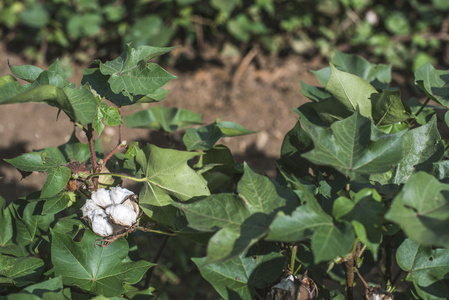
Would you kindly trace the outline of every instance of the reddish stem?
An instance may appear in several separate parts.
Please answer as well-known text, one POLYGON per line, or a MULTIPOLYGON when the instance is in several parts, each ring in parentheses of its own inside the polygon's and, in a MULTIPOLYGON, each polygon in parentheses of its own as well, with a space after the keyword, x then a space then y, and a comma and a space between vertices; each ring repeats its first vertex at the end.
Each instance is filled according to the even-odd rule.
MULTIPOLYGON (((94 145, 93 132, 93 128, 91 123, 90 123, 85 131, 88 141, 91 158, 93 170, 93 173, 97 173, 100 172, 100 168, 97 162, 94 145)), ((96 177, 92 179, 92 180, 94 187, 95 190, 98 185, 98 177, 96 177)))
POLYGON ((103 161, 103 165, 105 165, 108 160, 115 154, 120 147, 126 147, 120 143, 122 142, 120 141, 119 140, 119 144, 117 144, 115 148, 113 150, 103 161))

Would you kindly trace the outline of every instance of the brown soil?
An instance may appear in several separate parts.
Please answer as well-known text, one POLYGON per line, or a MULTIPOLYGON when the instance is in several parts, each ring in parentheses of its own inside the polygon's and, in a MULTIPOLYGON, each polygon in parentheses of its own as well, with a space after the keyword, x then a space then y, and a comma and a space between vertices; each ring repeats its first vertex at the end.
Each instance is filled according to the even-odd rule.
MULTIPOLYGON (((230 147, 237 162, 247 161, 253 167, 270 176, 275 174, 275 160, 279 157, 280 149, 284 135, 292 128, 296 121, 296 115, 292 110, 308 100, 300 92, 300 80, 313 84, 318 84, 314 76, 309 70, 315 70, 324 66, 324 60, 318 58, 312 61, 306 61, 302 56, 290 56, 282 59, 265 57, 252 52, 246 58, 232 57, 218 60, 212 59, 205 61, 191 61, 188 66, 166 67, 170 72, 179 77, 165 87, 171 90, 166 99, 158 104, 145 104, 138 107, 122 107, 122 115, 128 115, 137 110, 157 105, 187 109, 203 115, 203 123, 208 124, 219 118, 241 124, 246 128, 259 132, 251 135, 224 139, 219 142, 230 147)), ((15 157, 34 150, 61 145, 68 140, 74 128, 62 113, 57 120, 57 110, 49 105, 29 103, 31 104, 0 105, 0 176, 5 177, 0 180, 0 194, 10 201, 39 189, 45 179, 45 174, 35 174, 22 180, 18 171, 8 164, 2 159, 15 157)), ((128 141, 151 142, 157 143, 160 135, 145 129, 134 129, 122 128, 122 138, 128 141)), ((0 75, 10 74, 8 62, 13 65, 27 64, 17 53, 6 52, 4 45, 0 44, 0 75)), ((113 128, 106 128, 103 138, 106 149, 112 149, 117 141, 119 133, 113 128)), ((81 79, 81 67, 77 66, 71 82, 79 83, 81 79)))

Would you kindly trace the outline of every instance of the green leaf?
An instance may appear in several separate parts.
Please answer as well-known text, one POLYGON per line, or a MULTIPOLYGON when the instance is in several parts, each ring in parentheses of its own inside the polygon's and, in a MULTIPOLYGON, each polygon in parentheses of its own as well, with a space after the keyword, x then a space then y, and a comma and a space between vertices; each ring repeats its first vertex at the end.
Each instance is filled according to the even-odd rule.
POLYGON ((278 211, 291 212, 298 203, 296 195, 289 189, 280 186, 268 178, 256 173, 244 163, 244 174, 238 185, 239 199, 233 194, 220 194, 207 197, 192 203, 178 204, 175 205, 183 210, 189 223, 189 227, 202 231, 217 231, 209 241, 207 251, 207 263, 224 261, 237 256, 247 250, 265 235, 272 220, 278 211))
POLYGON ((84 125, 88 124, 93 122, 96 112, 97 106, 97 102, 94 96, 91 91, 83 88, 78 89, 68 88, 64 88, 64 91, 68 98, 70 103, 74 110, 75 116, 74 120, 84 125))
POLYGON ((391 65, 375 64, 370 63, 362 57, 358 55, 354 54, 345 54, 339 51, 335 51, 335 55, 332 59, 332 63, 337 66, 341 70, 353 74, 360 77, 370 83, 376 88, 381 89, 386 89, 391 81, 391 65))
POLYGON ((122 55, 114 60, 104 63, 100 63, 100 72, 105 75, 110 75, 109 82, 112 91, 116 94, 122 93, 131 100, 133 95, 145 95, 154 93, 168 82, 173 79, 177 78, 166 71, 156 64, 149 62, 151 59, 171 51, 174 47, 162 47, 140 46, 136 50, 127 45, 125 50, 122 55))
POLYGON ((172 132, 188 126, 197 125, 201 125, 201 114, 197 114, 188 110, 176 108, 167 108, 160 106, 156 106, 150 109, 137 112, 129 116, 123 118, 127 126, 131 128, 146 128, 166 132, 172 132))
POLYGON ((61 211, 67 207, 67 205, 71 200, 69 195, 65 193, 61 193, 61 194, 45 199, 45 202, 43 207, 42 214, 48 214, 53 215, 61 211))
POLYGON ((407 274, 406 280, 412 281, 420 295, 427 299, 445 299, 449 293, 447 286, 443 281, 447 279, 449 264, 449 250, 445 249, 433 249, 430 247, 418 244, 410 239, 406 239, 397 249, 396 258, 399 265, 407 274))
POLYGON ((26 81, 32 83, 37 80, 39 76, 43 71, 42 69, 36 66, 30 65, 24 65, 20 66, 10 66, 10 69, 14 76, 26 81))
POLYGON ((292 129, 286 134, 282 143, 281 150, 281 157, 278 161, 278 163, 282 168, 282 169, 299 177, 306 176, 309 172, 309 166, 311 165, 309 161, 302 157, 302 153, 303 154, 313 149, 313 142, 307 133, 301 126, 299 120, 292 129))
POLYGON ((57 166, 54 162, 46 158, 46 154, 43 152, 35 152, 31 153, 27 153, 12 159, 4 159, 15 167, 20 170, 29 172, 36 171, 47 171, 57 166))
POLYGON ((0 210, 1 208, 0 215, 0 248, 7 244, 12 239, 13 235, 13 230, 11 214, 9 209, 5 209, 5 203, 6 205, 5 199, 0 196, 0 210))
POLYGON ((372 94, 377 94, 376 90, 373 86, 363 79, 355 75, 338 70, 331 62, 330 64, 331 72, 331 76, 326 85, 326 91, 334 97, 339 102, 349 110, 354 111, 359 110, 361 115, 372 118, 371 105, 371 100, 372 94))
POLYGON ((325 91, 325 89, 321 87, 312 86, 305 83, 302 80, 300 81, 301 85, 301 93, 308 98, 313 101, 314 101, 318 102, 331 97, 331 95, 325 91))
POLYGON ((404 139, 403 149, 404 153, 403 158, 395 169, 391 182, 397 184, 405 183, 412 175, 418 171, 431 171, 434 163, 439 161, 443 157, 444 151, 444 145, 437 127, 436 115, 425 125, 408 131, 404 139))
MULTIPOLYGON (((187 162, 197 156, 202 154, 197 152, 189 152, 159 148, 153 145, 148 145, 140 150, 136 156, 136 160, 143 170, 145 177, 145 185, 140 194, 140 205, 145 213, 150 217, 157 219, 159 216, 153 213, 153 207, 156 206, 162 207, 171 205, 173 201, 171 197, 184 201, 194 197, 208 195, 210 194, 205 181, 201 176, 188 166, 187 162)), ((158 221, 168 222, 172 223, 174 221, 164 218, 158 221)))
POLYGON ((60 151, 64 156, 67 162, 69 160, 74 160, 79 162, 88 161, 90 158, 90 153, 89 146, 86 142, 86 144, 80 142, 76 135, 77 134, 74 130, 68 142, 58 147, 60 151))
POLYGON ((54 299, 65 299, 64 290, 62 279, 59 275, 58 277, 49 279, 26 287, 19 293, 13 294, 8 294, 8 299, 30 299, 29 297, 35 296, 39 299, 43 299, 47 300, 54 299), (10 297, 14 295, 14 298, 10 297))
POLYGON ((225 262, 220 263, 206 264, 207 258, 192 258, 193 262, 197 265, 203 277, 212 284, 223 299, 233 299, 238 295, 240 299, 253 299, 256 288, 261 289, 265 288, 271 283, 275 282, 281 274, 284 262, 284 257, 276 247, 271 244, 266 244, 256 245, 247 252, 225 262))
POLYGON ((345 175, 354 179, 360 176, 375 173, 382 173, 387 171, 402 159, 402 144, 406 131, 401 132, 394 134, 385 134, 374 126, 374 124, 368 118, 364 117, 358 111, 350 117, 334 123, 329 127, 323 127, 312 125, 300 111, 301 121, 302 125, 313 141, 315 148, 311 151, 302 155, 307 159, 317 165, 325 165, 333 167, 345 175))
POLYGON ((344 220, 352 224, 357 235, 361 242, 366 245, 371 252, 375 259, 377 259, 377 250, 382 240, 383 229, 382 229, 384 213, 385 213, 381 196, 373 189, 363 189, 354 196, 354 199, 349 199, 345 197, 340 197, 335 200, 332 213, 335 218, 340 221, 344 220))
POLYGON ((348 254, 352 247, 355 239, 354 232, 348 223, 337 223, 318 206, 312 202, 298 207, 293 212, 291 216, 279 212, 269 228, 269 232, 266 238, 267 240, 287 242, 298 242, 312 238, 312 248, 315 262, 331 260, 339 256, 344 256, 348 254))
POLYGON ((183 141, 186 146, 188 150, 207 150, 211 149, 220 138, 229 137, 240 136, 250 134, 256 132, 246 129, 237 123, 226 121, 218 122, 203 126, 196 129, 191 128, 187 128, 184 136, 183 141))
POLYGON ((415 83, 422 88, 429 98, 448 108, 449 108, 449 71, 437 70, 429 63, 426 63, 417 70, 415 72, 415 83))
POLYGON ((57 167, 48 171, 48 175, 47 179, 42 188, 41 194, 41 198, 47 198, 55 196, 58 193, 66 186, 71 176, 71 170, 67 167, 63 166, 61 167, 57 167))
POLYGON ((82 84, 90 86, 100 97, 107 97, 105 98, 119 107, 138 103, 149 103, 163 100, 169 92, 161 88, 152 93, 145 95, 132 95, 132 100, 127 96, 125 96, 121 93, 116 94, 111 91, 108 81, 110 77, 101 73, 99 68, 92 68, 88 69, 83 69, 83 73, 82 84))
POLYGON ((153 264, 142 260, 135 262, 131 261, 127 256, 129 249, 128 244, 124 238, 120 238, 112 243, 107 247, 95 247, 95 241, 99 237, 89 230, 85 230, 82 242, 74 242, 70 236, 52 230, 51 259, 54 267, 53 270, 57 276, 62 276, 64 285, 75 285, 86 291, 96 294, 102 294, 108 297, 118 296, 126 291, 123 285, 126 283, 133 284, 138 282, 153 264))
POLYGON ((5 284, 13 284, 17 286, 24 286, 37 281, 40 277, 43 271, 44 267, 44 262, 42 259, 34 257, 14 257, 6 255, 0 254, 0 268, 2 271, 0 274, 0 283, 5 284))
POLYGON ((399 225, 412 240, 418 243, 425 245, 443 246, 449 248, 449 234, 446 229, 449 225, 449 197, 447 197, 449 190, 449 185, 442 184, 433 176, 423 172, 419 172, 412 175, 406 183, 399 194, 394 198, 390 209, 385 216, 385 218, 399 225))
POLYGON ((380 94, 372 95, 372 101, 373 105, 372 108, 373 120, 377 127, 378 126, 389 124, 392 124, 400 122, 404 122, 411 118, 411 112, 409 107, 401 101, 400 95, 400 91, 391 91, 385 90, 380 94))

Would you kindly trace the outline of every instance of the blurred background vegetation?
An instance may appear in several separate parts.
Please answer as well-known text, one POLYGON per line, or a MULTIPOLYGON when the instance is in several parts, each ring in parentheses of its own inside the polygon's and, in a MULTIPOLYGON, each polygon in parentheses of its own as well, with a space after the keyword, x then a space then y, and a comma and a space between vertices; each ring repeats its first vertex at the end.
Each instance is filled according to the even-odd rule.
MULTIPOLYGON (((0 36, 10 51, 21 49, 28 60, 44 63, 58 57, 63 58, 69 56, 81 63, 89 62, 93 57, 110 58, 120 53, 127 42, 135 47, 145 44, 156 46, 170 46, 177 45, 190 46, 195 57, 200 57, 206 47, 213 47, 219 54, 224 55, 239 53, 243 55, 254 47, 258 47, 267 53, 277 55, 296 53, 309 57, 320 54, 330 58, 335 48, 341 51, 361 54, 372 62, 388 62, 398 69, 413 71, 425 62, 430 62, 435 65, 448 65, 449 17, 449 0, 394 0, 252 0, 120 0, 112 1, 90 0, 24 0, 20 1, 2 0, 0 4, 0 36)), ((172 60, 182 60, 184 56, 178 55, 172 60)))

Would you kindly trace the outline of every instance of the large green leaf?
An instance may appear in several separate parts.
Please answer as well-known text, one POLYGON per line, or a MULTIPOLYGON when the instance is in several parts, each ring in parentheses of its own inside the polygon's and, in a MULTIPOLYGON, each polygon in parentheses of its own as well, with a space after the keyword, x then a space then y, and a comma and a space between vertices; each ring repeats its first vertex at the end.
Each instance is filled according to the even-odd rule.
POLYGON ((279 212, 269 228, 269 232, 266 238, 268 240, 287 242, 298 242, 312 238, 312 248, 315 262, 330 260, 340 256, 344 256, 348 254, 352 247, 355 239, 354 232, 349 223, 337 223, 317 205, 316 200, 298 207, 291 215, 279 212))
POLYGON ((173 132, 182 128, 193 125, 201 125, 201 114, 197 114, 188 110, 175 108, 167 108, 160 106, 156 106, 151 109, 140 111, 128 116, 122 117, 127 127, 135 128, 133 127, 142 128, 147 128, 160 131, 169 132, 173 132))
POLYGON ((425 125, 408 131, 404 138, 403 151, 403 158, 396 168, 390 181, 395 184, 405 183, 412 175, 418 171, 431 171, 433 164, 441 159, 444 153, 444 145, 437 127, 436 115, 425 125))
POLYGON ((431 247, 418 244, 410 239, 406 239, 397 249, 396 258, 399 265, 407 274, 406 280, 412 281, 420 296, 426 299, 446 299, 449 292, 448 288, 444 281, 449 277, 449 250, 445 249, 432 249, 431 247))
POLYGON ((173 79, 177 78, 166 71, 158 65, 150 62, 151 59, 171 51, 174 47, 162 47, 140 46, 136 50, 127 45, 125 51, 115 60, 104 63, 100 63, 100 70, 102 74, 111 76, 108 80, 111 90, 116 94, 120 93, 132 100, 134 95, 145 95, 154 93, 168 82, 173 79))
POLYGON ((390 209, 385 216, 388 220, 398 224, 411 239, 416 242, 425 245, 443 246, 449 249, 449 233, 447 229, 449 225, 449 185, 440 183, 435 177, 423 172, 419 172, 412 175, 404 186, 399 194, 394 198, 390 209))
POLYGON ((220 263, 206 264, 207 258, 193 258, 194 263, 198 266, 202 276, 211 283, 223 299, 236 299, 237 295, 241 299, 253 299, 256 288, 262 289, 277 280, 282 271, 284 263, 284 257, 276 247, 271 244, 263 244, 255 246, 245 253, 225 262, 220 263))
POLYGON ((265 236, 276 212, 280 211, 291 212, 298 203, 296 195, 290 190, 280 186, 268 178, 253 172, 245 163, 244 168, 244 174, 238 185, 239 198, 232 194, 218 194, 191 203, 177 204, 185 213, 190 227, 203 231, 213 231, 218 230, 209 241, 207 251, 207 262, 210 263, 228 260, 239 255, 265 236))
POLYGON ((144 186, 140 194, 140 205, 145 213, 156 220, 168 224, 173 224, 173 219, 166 218, 153 212, 154 207, 168 207, 169 210, 168 217, 173 216, 173 207, 170 207, 173 202, 172 197, 184 201, 197 196, 202 196, 210 194, 205 181, 202 176, 189 167, 187 162, 201 154, 197 152, 190 152, 159 148, 153 145, 148 145, 136 154, 136 161, 141 167, 145 175, 144 186))
POLYGON ((340 197, 335 200, 332 213, 335 218, 340 221, 345 220, 353 225, 355 232, 362 243, 365 244, 372 253, 375 259, 377 259, 377 250, 382 240, 383 229, 382 227, 384 215, 384 209, 381 196, 373 189, 363 189, 355 195, 353 199, 351 199, 344 197, 340 197))
POLYGON ((363 79, 355 75, 346 72, 340 71, 331 63, 330 65, 331 69, 331 75, 326 87, 326 91, 334 97, 341 104, 351 111, 355 111, 358 109, 363 116, 372 118, 371 105, 372 94, 377 94, 377 90, 373 86, 363 79))
POLYGON ((108 297, 117 296, 127 291, 124 286, 125 283, 134 284, 138 282, 153 264, 142 260, 134 262, 127 257, 129 250, 128 242, 123 238, 116 240, 107 247, 95 247, 95 241, 99 237, 89 230, 85 230, 82 242, 74 242, 70 236, 52 230, 51 259, 54 267, 53 270, 57 276, 61 276, 65 285, 75 285, 86 291, 96 294, 101 294, 108 297))
POLYGON ((13 284, 17 286, 24 286, 28 284, 36 282, 40 277, 43 271, 44 267, 44 262, 42 259, 35 257, 16 257, 0 254, 0 268, 3 272, 0 272, 0 284, 13 284))
POLYGON ((195 128, 187 128, 184 136, 183 141, 186 146, 188 150, 208 150, 212 148, 219 139, 226 137, 230 137, 239 136, 255 133, 255 131, 251 131, 236 123, 227 121, 217 121, 211 124, 194 129, 195 128))
POLYGON ((371 120, 361 115, 358 111, 348 118, 334 123, 329 127, 323 127, 314 125, 299 111, 301 118, 301 123, 306 131, 313 141, 315 148, 310 152, 303 154, 303 157, 318 165, 325 165, 333 167, 345 175, 354 179, 361 175, 386 172, 393 166, 397 164, 402 158, 402 149, 403 139, 407 131, 403 131, 395 134, 385 134, 375 127, 371 120))
POLYGON ((449 71, 437 70, 429 63, 426 63, 417 70, 415 72, 415 82, 422 88, 429 98, 439 103, 449 109, 449 71))

